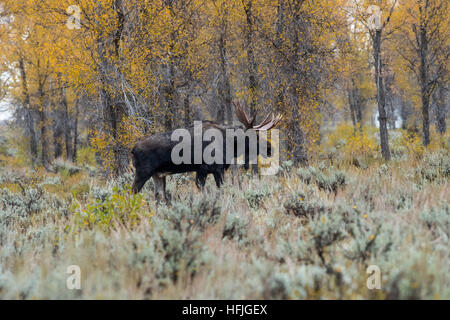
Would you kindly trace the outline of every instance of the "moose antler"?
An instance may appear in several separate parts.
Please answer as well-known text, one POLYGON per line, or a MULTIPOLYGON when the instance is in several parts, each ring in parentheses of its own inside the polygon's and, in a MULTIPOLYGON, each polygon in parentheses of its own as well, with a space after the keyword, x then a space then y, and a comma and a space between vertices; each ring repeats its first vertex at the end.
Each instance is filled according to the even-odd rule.
POLYGON ((274 127, 282 120, 282 116, 279 114, 276 116, 273 115, 273 113, 268 114, 264 120, 258 125, 254 126, 254 123, 256 118, 256 114, 254 114, 253 118, 250 120, 248 113, 244 110, 239 102, 233 103, 235 107, 235 112, 238 119, 247 129, 252 129, 258 131, 268 131, 274 127))
POLYGON ((242 107, 240 102, 234 103, 233 101, 233 103, 235 107, 235 112, 238 119, 247 129, 253 128, 253 124, 256 118, 256 113, 250 121, 250 119, 248 114, 242 107))

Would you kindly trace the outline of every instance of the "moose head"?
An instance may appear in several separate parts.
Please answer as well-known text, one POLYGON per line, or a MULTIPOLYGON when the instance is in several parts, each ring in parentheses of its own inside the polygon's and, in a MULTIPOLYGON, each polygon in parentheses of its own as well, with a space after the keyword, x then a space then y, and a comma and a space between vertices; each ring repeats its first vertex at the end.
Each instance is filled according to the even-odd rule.
MULTIPOLYGON (((271 157, 273 148, 272 144, 267 141, 261 141, 260 132, 267 132, 279 124, 283 117, 280 114, 274 115, 273 112, 269 113, 261 123, 255 126, 255 121, 257 116, 256 111, 251 119, 246 111, 247 107, 246 103, 244 103, 245 107, 242 106, 240 102, 233 102, 235 109, 235 113, 240 123, 244 124, 245 130, 254 130, 256 134, 256 147, 257 145, 256 155, 261 155, 265 157, 271 157), (262 145, 267 146, 266 152, 261 153, 260 146, 262 145)), ((245 143, 245 159, 244 166, 247 170, 249 168, 250 156, 250 146, 248 140, 245 143)), ((240 155, 237 151, 236 157, 240 155)), ((257 159, 251 159, 254 161, 257 159)))

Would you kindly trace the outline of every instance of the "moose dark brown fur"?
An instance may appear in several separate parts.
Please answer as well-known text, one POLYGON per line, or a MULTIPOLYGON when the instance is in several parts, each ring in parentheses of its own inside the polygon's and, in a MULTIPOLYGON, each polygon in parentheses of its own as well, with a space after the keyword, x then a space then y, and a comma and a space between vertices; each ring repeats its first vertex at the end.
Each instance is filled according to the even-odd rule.
MULTIPOLYGON (((208 164, 203 161, 199 164, 195 164, 194 159, 194 143, 191 143, 192 149, 191 155, 192 159, 191 164, 175 164, 172 160, 171 154, 173 148, 180 142, 171 140, 172 131, 152 135, 136 143, 132 151, 132 158, 135 169, 135 176, 132 188, 134 193, 138 193, 149 179, 153 176, 155 187, 155 198, 159 199, 163 196, 167 202, 165 189, 166 185, 166 176, 172 174, 190 172, 196 172, 196 183, 197 187, 202 188, 205 184, 208 174, 213 174, 217 187, 222 185, 225 171, 230 165, 226 160, 226 152, 223 152, 223 164, 216 163, 208 164)), ((269 115, 259 126, 254 126, 255 117, 251 120, 239 104, 235 104, 236 114, 240 122, 244 124, 245 128, 237 126, 227 126, 221 125, 212 121, 202 121, 202 130, 203 132, 209 129, 217 129, 222 133, 224 143, 223 150, 226 150, 225 145, 225 140, 226 129, 253 129, 257 131, 265 130, 271 130, 281 119, 280 115, 276 117, 269 115)), ((249 147, 246 141, 245 150, 245 166, 248 170, 249 162, 248 154, 249 147)), ((202 140, 202 152, 211 142, 202 140)), ((191 137, 194 137, 194 126, 187 128, 191 137)), ((234 153, 233 157, 239 157, 237 145, 234 145, 234 153)), ((267 152, 269 157, 271 152, 271 145, 268 143, 267 152)), ((259 154, 259 147, 256 152, 259 154)))

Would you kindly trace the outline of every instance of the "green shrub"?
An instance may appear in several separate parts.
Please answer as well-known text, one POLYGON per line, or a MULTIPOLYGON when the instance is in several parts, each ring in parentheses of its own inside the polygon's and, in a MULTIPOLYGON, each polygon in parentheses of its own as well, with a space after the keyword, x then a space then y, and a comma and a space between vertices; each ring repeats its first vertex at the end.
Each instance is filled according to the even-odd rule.
POLYGON ((130 189, 121 189, 114 187, 111 193, 107 190, 97 190, 92 199, 86 204, 82 204, 76 200, 72 208, 74 215, 74 222, 76 227, 86 227, 91 228, 95 226, 99 226, 108 231, 115 223, 120 223, 132 225, 137 225, 143 218, 151 218, 153 215, 153 211, 149 211, 144 198, 144 194, 133 194, 130 189))

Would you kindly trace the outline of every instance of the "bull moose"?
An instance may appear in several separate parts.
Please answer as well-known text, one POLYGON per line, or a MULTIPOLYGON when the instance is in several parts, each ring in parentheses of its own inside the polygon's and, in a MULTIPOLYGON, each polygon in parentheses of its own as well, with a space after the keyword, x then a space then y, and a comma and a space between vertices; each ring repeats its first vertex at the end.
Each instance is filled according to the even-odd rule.
MULTIPOLYGON (((191 161, 179 163, 173 159, 172 151, 178 142, 173 140, 174 130, 162 133, 153 134, 137 142, 131 151, 132 155, 133 164, 135 168, 135 176, 132 188, 134 193, 140 192, 147 180, 153 177, 155 186, 155 197, 158 201, 163 196, 167 202, 166 189, 166 176, 172 174, 190 172, 196 172, 196 184, 198 188, 203 188, 205 184, 208 174, 213 174, 218 189, 222 185, 225 171, 230 166, 229 157, 235 159, 240 157, 244 151, 244 166, 248 170, 250 159, 249 152, 251 148, 248 139, 244 139, 244 147, 237 144, 243 141, 233 136, 231 151, 233 155, 227 154, 226 147, 224 142, 221 154, 216 154, 219 158, 223 157, 223 161, 207 162, 201 157, 200 163, 193 158, 197 158, 199 149, 194 149, 195 141, 195 125, 184 130, 190 137, 191 146, 190 155, 186 154, 191 161)), ((268 131, 277 125, 283 118, 279 115, 275 116, 271 113, 258 125, 254 125, 256 114, 250 119, 249 115, 242 107, 240 103, 234 103, 237 119, 245 126, 227 126, 211 121, 202 121, 201 135, 208 130, 213 129, 225 138, 226 131, 230 129, 240 131, 247 134, 249 130, 254 130, 257 141, 256 155, 260 155, 259 131, 268 131)), ((206 149, 211 142, 201 140, 200 149, 202 153, 206 149)), ((271 156, 272 145, 265 141, 267 147, 266 154, 261 154, 263 156, 271 156)))

